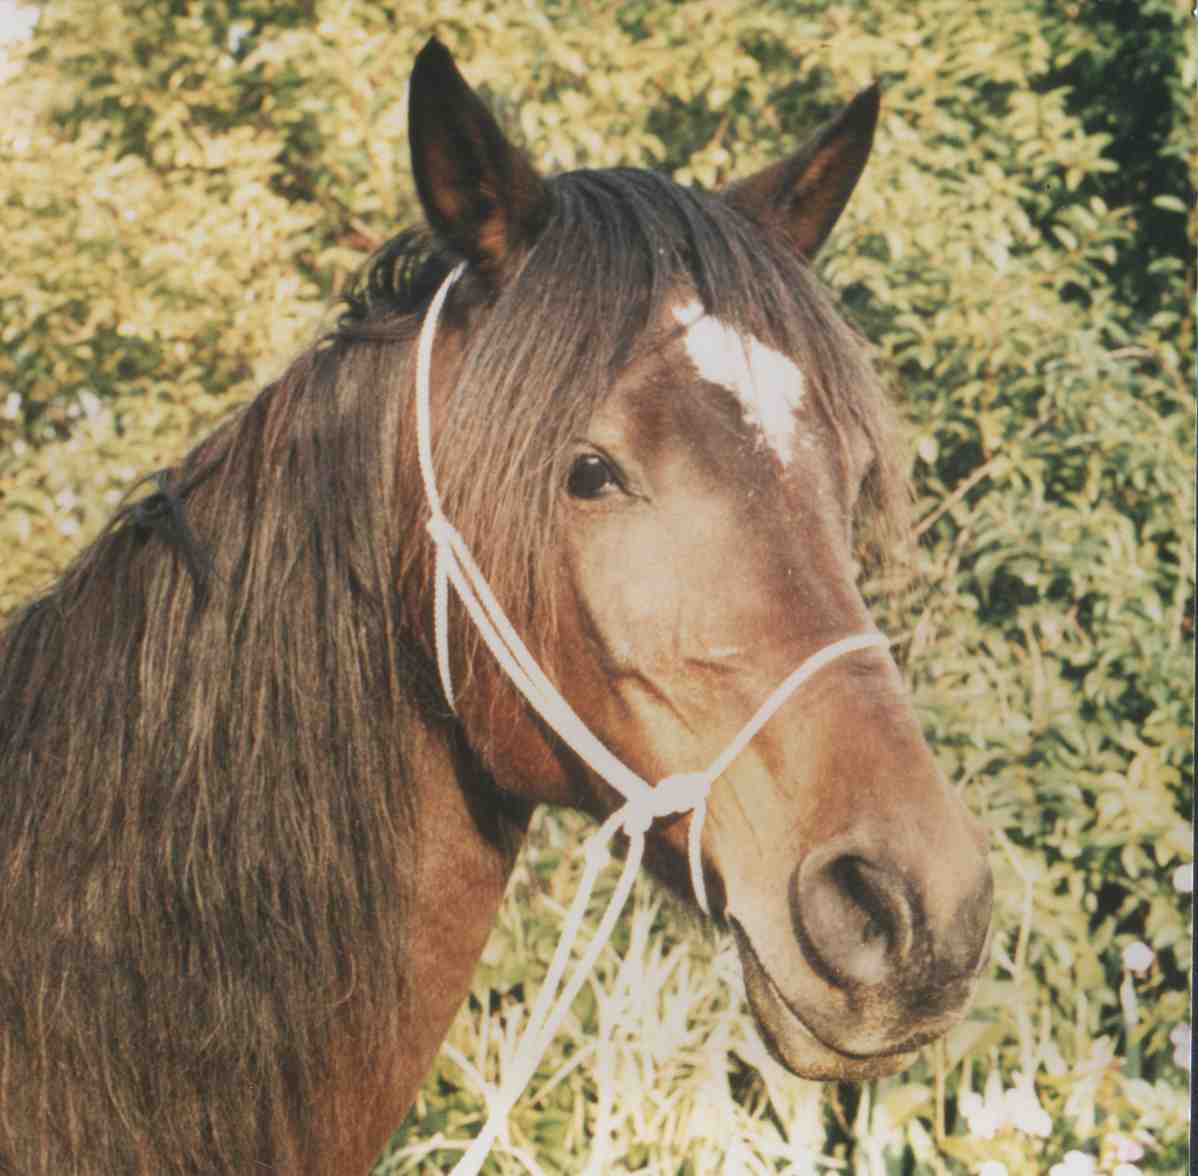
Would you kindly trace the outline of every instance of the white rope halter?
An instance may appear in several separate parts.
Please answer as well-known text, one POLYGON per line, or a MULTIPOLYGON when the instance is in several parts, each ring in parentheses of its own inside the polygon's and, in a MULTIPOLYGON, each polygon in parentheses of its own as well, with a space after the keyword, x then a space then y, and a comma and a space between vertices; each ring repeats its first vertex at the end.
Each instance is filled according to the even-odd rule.
POLYGON ((502 1087, 488 1093, 488 1121, 453 1170, 453 1176, 475 1176, 505 1124, 508 1112, 523 1091, 613 929, 643 858, 645 834, 655 819, 689 811, 688 854, 692 886, 699 908, 709 914, 701 857, 701 834, 710 788, 773 715, 811 677, 839 657, 868 648, 886 648, 889 643, 880 632, 868 632, 834 641, 806 659, 773 691, 722 752, 705 770, 672 775, 652 786, 615 756, 589 729, 545 675, 502 610, 463 539, 444 514, 433 467, 430 414, 431 355, 437 324, 449 290, 465 270, 465 262, 454 268, 436 292, 423 323, 418 341, 416 383, 419 464, 431 517, 427 525, 435 546, 434 613, 436 657, 445 698, 456 711, 449 657, 448 624, 448 588, 451 583, 494 658, 530 706, 575 754, 626 799, 585 843, 586 866, 553 959, 502 1087), (628 836, 629 846, 621 876, 596 931, 564 990, 552 1004, 587 908, 596 879, 609 858, 609 843, 620 829, 628 836))

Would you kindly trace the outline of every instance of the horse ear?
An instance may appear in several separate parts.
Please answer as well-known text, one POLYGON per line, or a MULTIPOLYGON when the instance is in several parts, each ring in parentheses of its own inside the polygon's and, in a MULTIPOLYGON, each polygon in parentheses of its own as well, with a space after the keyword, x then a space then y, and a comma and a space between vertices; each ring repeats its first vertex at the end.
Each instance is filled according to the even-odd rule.
POLYGON ((755 219, 785 232, 804 256, 813 258, 845 207, 859 179, 871 149, 880 106, 880 93, 876 84, 861 92, 836 118, 827 124, 796 154, 724 189, 724 195, 730 202, 755 219))
POLYGON ((548 216, 550 201, 547 187, 522 152, 508 141, 489 111, 460 74, 449 51, 434 37, 418 53, 409 85, 409 138, 415 182, 428 222, 435 232, 470 262, 497 279, 510 261, 532 243, 548 216))

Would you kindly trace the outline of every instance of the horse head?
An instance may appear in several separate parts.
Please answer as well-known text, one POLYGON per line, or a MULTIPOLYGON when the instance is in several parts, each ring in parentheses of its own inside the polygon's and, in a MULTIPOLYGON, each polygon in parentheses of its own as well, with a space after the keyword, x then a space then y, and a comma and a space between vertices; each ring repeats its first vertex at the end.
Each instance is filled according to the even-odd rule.
MULTIPOLYGON (((506 136, 436 41, 418 57, 409 94, 415 182, 432 231, 466 265, 433 354, 432 415, 447 504, 517 625, 587 729, 650 782, 713 762, 788 672, 833 642, 874 628, 857 583, 858 526, 901 513, 902 489, 885 406, 861 342, 837 315, 809 265, 848 201, 870 151, 880 100, 869 88, 798 153, 714 194, 689 191, 648 173, 616 170, 543 178, 506 136), (503 503, 523 497, 545 520, 536 532, 511 524, 503 503)), ((859 1079, 895 1072, 963 1015, 986 953, 992 889, 984 831, 939 772, 893 657, 878 643, 839 658, 784 702, 711 785, 700 863, 713 917, 734 931, 750 1004, 767 1044, 795 1073, 818 1079, 859 1079)), ((465 681, 458 707, 464 731, 504 791, 608 816, 622 798, 529 708, 485 652, 457 646, 454 674, 465 681)), ((646 861, 669 886, 687 893, 687 814, 653 822, 646 861)))

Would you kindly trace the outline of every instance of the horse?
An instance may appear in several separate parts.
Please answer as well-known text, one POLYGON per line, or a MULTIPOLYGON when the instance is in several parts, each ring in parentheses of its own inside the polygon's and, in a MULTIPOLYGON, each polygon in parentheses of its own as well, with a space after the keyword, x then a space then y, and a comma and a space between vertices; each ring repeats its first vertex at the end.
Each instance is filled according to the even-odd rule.
POLYGON ((985 833, 937 768, 896 663, 873 627, 858 584, 858 560, 883 558, 902 526, 906 494, 894 420, 862 337, 845 323, 811 265, 863 172, 879 113, 878 89, 867 89, 794 154, 716 192, 687 189, 656 173, 620 168, 541 176, 434 39, 416 57, 408 92, 413 175, 427 223, 383 245, 345 292, 338 319, 285 372, 172 466, 139 485, 59 579, 11 620, 0 640, 0 1172, 129 1174, 366 1171, 404 1116, 465 995, 533 811, 567 805, 604 821, 623 799, 520 694, 458 602, 434 599, 438 555, 414 414, 418 337, 435 293, 444 301, 424 369, 437 500, 516 632, 593 737, 648 782, 713 761, 793 666, 857 633, 867 636, 779 701, 709 787, 700 835, 693 806, 655 813, 645 833, 645 865, 683 903, 702 885, 710 919, 736 937, 748 1001, 767 1047, 793 1073, 826 1081, 894 1074, 964 1014, 988 949, 992 886, 985 833))

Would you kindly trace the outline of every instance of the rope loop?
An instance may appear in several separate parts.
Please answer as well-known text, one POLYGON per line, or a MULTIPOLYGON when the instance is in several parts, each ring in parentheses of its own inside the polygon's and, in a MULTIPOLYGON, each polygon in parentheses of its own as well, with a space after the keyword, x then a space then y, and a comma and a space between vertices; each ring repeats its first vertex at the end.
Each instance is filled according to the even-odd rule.
POLYGON ((661 780, 653 789, 655 817, 665 817, 690 810, 707 798, 713 783, 707 772, 676 773, 661 780))
POLYGON ((713 782, 707 772, 676 773, 664 778, 653 787, 629 799, 623 809, 622 827, 629 836, 647 833, 654 820, 686 812, 696 811, 704 804, 713 782))

